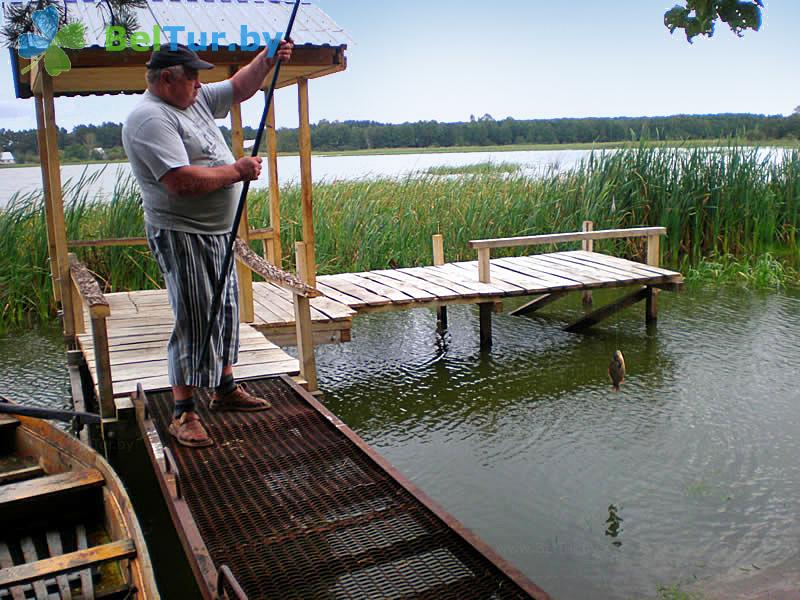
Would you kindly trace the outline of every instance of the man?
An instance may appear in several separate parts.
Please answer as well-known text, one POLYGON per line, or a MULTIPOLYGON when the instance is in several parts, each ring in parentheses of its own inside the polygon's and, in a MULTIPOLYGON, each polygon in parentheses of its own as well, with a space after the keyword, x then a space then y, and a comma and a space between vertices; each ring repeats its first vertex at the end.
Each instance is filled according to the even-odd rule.
POLYGON ((147 91, 123 126, 123 145, 142 193, 148 244, 164 276, 175 323, 168 345, 168 371, 175 402, 170 432, 182 445, 197 447, 213 444, 195 409, 193 394, 194 387, 214 387, 210 410, 255 411, 271 408, 268 401, 251 395, 234 381, 232 367, 238 357, 238 290, 235 272, 231 263, 218 317, 213 323, 210 346, 205 363, 197 367, 216 282, 221 271, 243 181, 258 179, 261 171, 261 158, 245 157, 235 161, 213 119, 226 117, 232 104, 247 100, 257 92, 277 60, 289 61, 294 44, 284 40, 272 59, 263 50, 246 66, 224 82, 201 85, 198 71, 214 67, 186 47, 166 48, 153 53, 147 65, 147 91))

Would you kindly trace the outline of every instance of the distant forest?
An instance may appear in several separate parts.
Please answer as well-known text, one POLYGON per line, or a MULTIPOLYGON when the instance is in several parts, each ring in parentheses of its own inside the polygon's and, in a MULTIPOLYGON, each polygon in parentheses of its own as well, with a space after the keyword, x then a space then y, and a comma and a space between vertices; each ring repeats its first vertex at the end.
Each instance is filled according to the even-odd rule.
MULTIPOLYGON (((488 114, 478 118, 472 116, 468 122, 444 123, 433 121, 398 124, 385 124, 372 121, 322 121, 312 126, 312 147, 318 151, 341 151, 389 148, 419 148, 465 146, 500 146, 522 144, 560 144, 651 140, 712 140, 735 137, 755 142, 766 140, 781 140, 794 141, 800 139, 800 113, 788 117, 746 114, 680 115, 661 117, 575 118, 524 120, 508 118, 498 121, 488 114)), ((100 125, 80 125, 69 132, 62 128, 59 132, 58 144, 63 160, 125 159, 121 143, 121 123, 104 123, 100 125)), ((15 131, 0 129, 0 150, 12 152, 17 163, 38 161, 35 130, 15 131)), ((278 152, 298 152, 297 129, 281 128, 278 132, 278 152)), ((255 129, 245 126, 245 139, 255 138, 255 129)), ((223 133, 230 144, 230 129, 223 127, 223 133)))

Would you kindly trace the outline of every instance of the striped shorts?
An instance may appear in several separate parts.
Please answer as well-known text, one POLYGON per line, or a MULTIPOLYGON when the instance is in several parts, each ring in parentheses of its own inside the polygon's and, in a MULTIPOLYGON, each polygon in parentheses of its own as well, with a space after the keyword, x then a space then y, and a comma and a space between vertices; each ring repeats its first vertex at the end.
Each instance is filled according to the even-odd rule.
POLYGON ((173 386, 184 385, 200 387, 216 387, 221 380, 223 367, 235 363, 238 359, 239 333, 238 289, 236 273, 232 260, 223 294, 220 312, 212 325, 210 344, 206 359, 198 370, 197 365, 213 299, 215 285, 223 266, 229 235, 196 234, 156 228, 146 223, 146 233, 149 246, 165 279, 169 301, 175 318, 175 324, 167 347, 169 384, 173 386))

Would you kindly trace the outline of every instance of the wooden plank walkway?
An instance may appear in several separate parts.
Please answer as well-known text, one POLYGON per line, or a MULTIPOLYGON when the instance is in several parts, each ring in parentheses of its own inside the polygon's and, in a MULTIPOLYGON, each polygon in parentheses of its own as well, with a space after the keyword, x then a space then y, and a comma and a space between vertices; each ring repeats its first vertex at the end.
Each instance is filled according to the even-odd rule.
MULTIPOLYGON (((141 318, 138 326, 109 327, 109 349, 114 397, 128 396, 135 391, 139 382, 145 390, 157 390, 169 387, 167 375, 167 344, 173 327, 172 322, 149 324, 149 318, 141 318)), ((283 374, 295 375, 299 373, 299 362, 266 338, 252 326, 243 324, 240 329, 240 342, 239 361, 234 368, 234 375, 238 378, 265 377, 283 374)), ((77 337, 94 382, 98 381, 94 352, 94 344, 91 333, 77 337)), ((153 320, 159 320, 164 317, 158 316, 153 320)), ((130 325, 130 320, 122 322, 130 325)))
MULTIPOLYGON (((325 295, 310 300, 315 342, 349 341, 353 315, 364 313, 498 301, 505 297, 538 295, 616 287, 680 284, 683 280, 680 273, 594 252, 569 251, 491 260, 491 283, 479 282, 478 261, 457 262, 442 265, 318 276, 317 287, 325 295)), ((167 387, 166 345, 174 322, 165 289, 106 294, 111 311, 107 321, 114 396, 125 396, 134 391, 139 381, 146 391, 167 387)), ((240 359, 234 371, 237 377, 264 377, 299 373, 299 363, 277 346, 294 345, 296 338, 292 293, 271 283, 255 282, 254 287, 255 323, 242 325, 240 359)), ((92 335, 79 335, 79 342, 95 382, 97 378, 92 335)))
POLYGON ((398 310, 427 306, 486 302, 513 296, 523 296, 627 286, 680 284, 684 281, 680 273, 598 253, 582 251, 568 251, 555 253, 506 258, 491 259, 491 283, 479 282, 478 261, 450 263, 444 265, 319 276, 316 285, 330 300, 346 305, 358 313, 398 310))

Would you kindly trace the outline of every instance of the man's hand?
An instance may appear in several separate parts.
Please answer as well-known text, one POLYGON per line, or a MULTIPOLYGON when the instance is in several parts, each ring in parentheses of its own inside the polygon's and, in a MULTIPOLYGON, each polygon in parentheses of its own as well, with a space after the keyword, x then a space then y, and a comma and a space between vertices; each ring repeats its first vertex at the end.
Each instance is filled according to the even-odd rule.
POLYGON ((267 49, 262 50, 250 63, 235 73, 231 78, 234 91, 234 103, 240 103, 250 98, 265 85, 265 79, 267 75, 274 67, 279 58, 282 62, 290 61, 294 45, 291 38, 280 42, 278 49, 273 57, 267 57, 267 49))
POLYGON ((291 57, 294 45, 292 40, 293 39, 289 38, 281 41, 278 49, 275 54, 274 59, 278 59, 285 63, 289 61, 291 57))
POLYGON ((239 175, 241 181, 250 181, 258 179, 260 175, 262 167, 262 157, 244 157, 239 159, 234 163, 234 167, 239 175))

